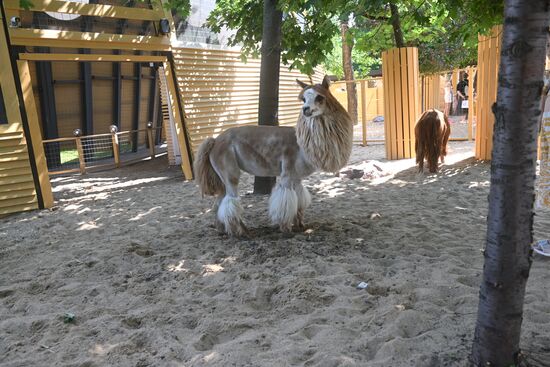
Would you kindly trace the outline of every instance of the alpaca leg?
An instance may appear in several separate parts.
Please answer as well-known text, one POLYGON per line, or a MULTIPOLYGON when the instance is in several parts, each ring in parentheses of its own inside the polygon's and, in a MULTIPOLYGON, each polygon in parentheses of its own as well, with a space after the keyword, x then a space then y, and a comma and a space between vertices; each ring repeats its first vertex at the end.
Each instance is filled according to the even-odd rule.
POLYGON ((269 202, 269 214, 271 219, 274 224, 278 224, 282 232, 290 232, 298 211, 298 196, 291 183, 287 178, 281 178, 281 181, 277 184, 270 197, 269 202))
POLYGON ((213 210, 215 218, 215 222, 214 224, 217 231, 221 234, 225 233, 225 226, 223 222, 218 218, 218 213, 220 205, 224 197, 224 195, 219 195, 216 199, 215 204, 214 202, 213 210))
POLYGON ((241 205, 238 197, 234 196, 226 195, 222 200, 219 207, 217 214, 217 218, 220 223, 222 223, 226 233, 231 236, 241 237, 247 233, 247 231, 242 219, 243 209, 241 205))
POLYGON ((224 184, 226 193, 224 197, 219 199, 219 207, 217 213, 217 220, 222 223, 226 233, 231 236, 235 236, 239 237, 245 235, 247 231, 242 219, 243 209, 240 203, 238 195, 238 186, 240 175, 240 169, 233 154, 228 154, 221 157, 211 157, 212 166, 224 184))
POLYGON ((300 183, 295 186, 298 202, 298 207, 297 214, 294 220, 294 225, 296 230, 302 230, 305 228, 303 220, 304 220, 304 214, 305 210, 311 203, 311 198, 310 194, 306 188, 300 183))

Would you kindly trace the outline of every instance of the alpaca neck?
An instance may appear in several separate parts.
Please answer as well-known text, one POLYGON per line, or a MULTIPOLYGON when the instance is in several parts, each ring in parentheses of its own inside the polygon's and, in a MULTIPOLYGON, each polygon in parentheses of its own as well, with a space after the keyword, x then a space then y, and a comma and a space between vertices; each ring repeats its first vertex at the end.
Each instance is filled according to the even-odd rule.
POLYGON ((298 144, 310 163, 318 169, 329 172, 335 172, 342 168, 347 162, 351 153, 353 126, 348 114, 333 114, 327 113, 323 115, 313 117, 307 117, 302 114, 300 115, 296 129, 298 144))

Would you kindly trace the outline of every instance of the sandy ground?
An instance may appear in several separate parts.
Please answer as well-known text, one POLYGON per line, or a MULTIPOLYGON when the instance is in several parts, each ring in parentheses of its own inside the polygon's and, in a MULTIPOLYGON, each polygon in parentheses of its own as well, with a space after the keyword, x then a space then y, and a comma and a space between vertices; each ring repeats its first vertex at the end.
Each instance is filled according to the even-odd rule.
MULTIPOLYGON (((18 214, 0 220, 0 366, 318 366, 465 366, 471 346, 476 315, 486 225, 489 164, 472 160, 471 142, 450 143, 450 156, 439 175, 418 175, 411 160, 385 162, 383 146, 355 147, 351 163, 370 160, 383 170, 366 179, 350 179, 315 173, 306 182, 314 201, 306 214, 307 232, 284 236, 268 224, 265 198, 245 194, 242 199, 252 237, 243 241, 218 235, 212 225, 211 199, 201 199, 193 182, 183 183, 180 171, 160 159, 108 172, 54 179, 57 210, 18 214), (74 313, 74 321, 64 322, 64 314, 74 313), (369 283, 366 289, 355 288, 361 281, 369 283)), ((534 367, 547 365, 550 360, 550 259, 535 254, 526 296, 522 345, 534 367)), ((539 211, 535 219, 535 239, 550 238, 550 212, 539 211)), ((251 177, 245 177, 241 192, 251 191, 251 177)))

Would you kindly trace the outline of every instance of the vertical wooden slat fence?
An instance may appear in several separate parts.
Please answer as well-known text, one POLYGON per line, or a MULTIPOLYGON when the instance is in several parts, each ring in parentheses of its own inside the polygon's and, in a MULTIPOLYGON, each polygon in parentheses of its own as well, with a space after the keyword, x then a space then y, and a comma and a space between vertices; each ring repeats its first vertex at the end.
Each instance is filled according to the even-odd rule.
POLYGON ((422 89, 422 112, 430 109, 441 109, 441 88, 443 87, 440 82, 440 74, 426 74, 421 77, 422 89))
POLYGON ((418 58, 418 49, 410 47, 398 49, 391 49, 382 53, 382 61, 384 92, 385 130, 386 153, 387 159, 394 159, 411 158, 415 156, 414 137, 414 125, 420 112, 420 98, 418 58))
POLYGON ((496 100, 497 90, 497 80, 500 58, 499 56, 501 40, 502 26, 494 26, 489 36, 479 36, 478 48, 477 103, 475 157, 479 159, 486 160, 491 159, 494 118, 491 107, 496 100))

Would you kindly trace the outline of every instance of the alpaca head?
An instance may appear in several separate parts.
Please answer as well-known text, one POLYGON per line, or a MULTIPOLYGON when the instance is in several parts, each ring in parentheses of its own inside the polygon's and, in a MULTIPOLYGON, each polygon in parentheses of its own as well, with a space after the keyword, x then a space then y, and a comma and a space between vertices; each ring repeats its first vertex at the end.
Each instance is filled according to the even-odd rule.
POLYGON ((298 98, 303 102, 301 113, 307 118, 312 117, 316 117, 324 114, 327 107, 327 98, 330 94, 329 87, 329 80, 327 76, 324 77, 322 84, 313 85, 309 85, 299 80, 296 80, 298 84, 303 88, 298 98))

